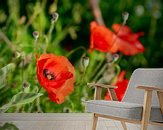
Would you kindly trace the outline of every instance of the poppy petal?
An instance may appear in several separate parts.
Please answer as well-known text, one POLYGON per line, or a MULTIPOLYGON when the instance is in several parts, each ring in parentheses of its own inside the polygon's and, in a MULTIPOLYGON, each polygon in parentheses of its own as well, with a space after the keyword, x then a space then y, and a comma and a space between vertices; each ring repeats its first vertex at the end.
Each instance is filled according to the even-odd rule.
POLYGON ((104 26, 102 25, 100 25, 95 22, 91 22, 90 27, 91 32, 90 41, 90 50, 92 51, 94 49, 104 52, 107 52, 110 48, 112 45, 112 39, 113 41, 112 37, 113 33, 104 26))
POLYGON ((113 24, 112 27, 115 33, 117 34, 117 32, 119 36, 123 35, 127 35, 131 33, 132 32, 130 28, 128 26, 124 26, 120 24, 113 24))

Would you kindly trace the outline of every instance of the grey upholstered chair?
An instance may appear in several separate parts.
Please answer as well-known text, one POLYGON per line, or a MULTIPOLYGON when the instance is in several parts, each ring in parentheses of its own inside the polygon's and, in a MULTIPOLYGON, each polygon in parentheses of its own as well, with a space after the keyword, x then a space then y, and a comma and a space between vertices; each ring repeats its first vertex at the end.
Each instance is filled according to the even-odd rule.
POLYGON ((163 126, 163 68, 148 69, 148 68, 142 69, 144 68, 139 68, 141 69, 136 69, 133 73, 130 79, 127 90, 123 99, 122 102, 114 101, 109 101, 101 100, 101 92, 102 88, 107 88, 112 96, 112 99, 117 100, 114 90, 115 86, 106 85, 100 84, 95 84, 91 83, 87 85, 94 86, 95 86, 95 96, 94 100, 87 101, 86 104, 86 111, 89 112, 93 113, 93 119, 92 130, 95 130, 98 119, 98 117, 101 117, 108 118, 120 121, 124 129, 124 130, 128 130, 127 129, 125 122, 130 123, 141 124, 141 130, 147 130, 148 124, 159 125, 163 126))

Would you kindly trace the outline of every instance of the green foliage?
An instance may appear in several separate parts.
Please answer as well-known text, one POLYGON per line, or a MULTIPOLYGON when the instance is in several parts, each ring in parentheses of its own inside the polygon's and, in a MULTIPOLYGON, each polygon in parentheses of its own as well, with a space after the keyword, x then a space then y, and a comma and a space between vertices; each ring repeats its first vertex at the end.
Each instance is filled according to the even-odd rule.
MULTIPOLYGON (((89 27, 90 22, 94 20, 94 17, 87 0, 56 0, 52 1, 44 0, 27 1, 21 0, 1 0, 0 5, 0 68, 2 68, 0 71, 0 102, 1 110, 5 108, 6 112, 84 112, 84 100, 93 99, 93 90, 87 87, 86 83, 98 80, 108 80, 107 83, 110 83, 111 80, 115 80, 117 75, 117 70, 113 73, 114 68, 108 68, 106 72, 110 74, 106 79, 102 79, 103 73, 100 69, 105 69, 106 58, 104 53, 102 53, 95 51, 90 54, 87 50, 89 49, 90 34, 89 27), (36 73, 36 54, 48 53, 54 53, 54 54, 67 56, 75 67, 76 71, 76 81, 74 91, 70 96, 68 96, 63 104, 59 105, 49 101, 48 96, 43 88, 39 92, 40 87, 37 80, 36 73), (85 72, 81 65, 81 57, 86 55, 90 58, 90 62, 85 72), (59 15, 59 19, 56 23, 52 24, 51 19, 51 12, 57 11, 59 15), (37 40, 31 35, 35 31, 39 31, 39 37, 37 40), (24 89, 23 84, 27 82, 30 85, 24 90, 28 93, 20 92, 24 89)), ((162 6, 163 2, 159 0, 154 1, 152 0, 148 0, 144 1, 140 0, 132 1, 134 0, 100 0, 100 6, 105 23, 108 28, 111 28, 113 23, 122 23, 121 13, 125 11, 128 11, 130 15, 126 24, 132 28, 134 32, 144 32, 144 36, 140 39, 145 48, 145 52, 131 57, 120 55, 120 59, 115 63, 120 65, 121 70, 127 70, 127 77, 129 78, 131 73, 135 68, 142 67, 162 67, 163 53, 162 25, 163 21, 162 16, 163 10, 162 6)))
POLYGON ((12 97, 11 101, 7 104, 6 104, 0 108, 0 112, 5 112, 6 111, 11 107, 18 106, 33 102, 34 100, 43 95, 40 93, 27 93, 21 92, 17 94, 12 97))
POLYGON ((1 76, 0 81, 0 89, 4 87, 5 87, 5 86, 7 83, 7 77, 9 74, 10 73, 14 70, 15 66, 15 64, 11 63, 6 66, 0 69, 0 78, 1 76))
POLYGON ((14 124, 6 123, 2 126, 0 126, 0 130, 19 130, 14 124))

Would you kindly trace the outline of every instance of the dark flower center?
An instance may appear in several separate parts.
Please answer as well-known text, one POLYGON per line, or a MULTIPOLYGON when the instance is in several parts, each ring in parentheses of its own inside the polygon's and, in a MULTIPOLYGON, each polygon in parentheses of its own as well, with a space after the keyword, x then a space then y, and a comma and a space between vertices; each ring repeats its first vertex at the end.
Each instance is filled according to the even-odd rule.
POLYGON ((55 75, 51 72, 48 71, 48 69, 44 69, 43 72, 43 74, 45 77, 46 78, 49 80, 54 80, 55 79, 55 75))

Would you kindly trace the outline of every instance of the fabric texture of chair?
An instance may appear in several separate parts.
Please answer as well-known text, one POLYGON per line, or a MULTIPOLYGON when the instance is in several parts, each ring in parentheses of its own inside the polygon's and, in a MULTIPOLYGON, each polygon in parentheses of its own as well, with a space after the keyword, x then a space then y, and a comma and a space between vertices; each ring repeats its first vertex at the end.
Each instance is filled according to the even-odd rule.
MULTIPOLYGON (((142 118, 142 114, 143 106, 142 104, 132 103, 122 102, 116 101, 112 101, 96 100, 91 100, 87 102, 87 112, 91 112, 100 114, 105 115, 107 115, 117 117, 128 119, 135 120, 141 120, 142 118)), ((159 107, 152 107, 150 119, 150 121, 159 122, 163 122, 163 117, 161 113, 161 111, 159 107)))
MULTIPOLYGON (((144 92, 137 89, 135 88, 138 86, 147 86, 163 88, 163 68, 152 69, 148 69, 147 67, 147 69, 139 68, 140 69, 136 69, 133 73, 129 81, 129 82, 126 93, 122 101, 126 102, 137 103, 143 104, 144 98, 144 92)), ((152 98, 153 96, 152 101, 152 106, 159 106, 158 99, 156 94, 154 91, 152 98)))

